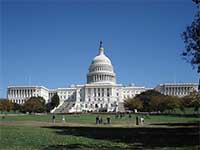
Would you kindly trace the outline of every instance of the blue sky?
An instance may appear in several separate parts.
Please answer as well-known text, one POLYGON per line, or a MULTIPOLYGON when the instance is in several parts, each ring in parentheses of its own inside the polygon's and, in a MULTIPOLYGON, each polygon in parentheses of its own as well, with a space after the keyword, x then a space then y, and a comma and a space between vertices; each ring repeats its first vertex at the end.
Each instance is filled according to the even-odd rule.
POLYGON ((154 87, 159 83, 172 82, 198 82, 198 75, 195 70, 180 57, 181 52, 184 48, 183 40, 181 38, 181 34, 185 29, 186 25, 190 24, 195 14, 196 10, 195 5, 189 0, 151 0, 147 1, 143 0, 115 0, 102 1, 94 0, 82 1, 77 0, 73 1, 67 0, 19 0, 3 0, 0 5, 1 7, 1 27, 0 72, 1 76, 0 83, 0 97, 5 97, 7 85, 42 85, 51 88, 66 87, 72 84, 82 84, 86 83, 86 76, 90 64, 94 56, 98 53, 99 41, 103 40, 106 55, 112 60, 117 77, 117 82, 124 84, 134 83, 139 86, 154 87))

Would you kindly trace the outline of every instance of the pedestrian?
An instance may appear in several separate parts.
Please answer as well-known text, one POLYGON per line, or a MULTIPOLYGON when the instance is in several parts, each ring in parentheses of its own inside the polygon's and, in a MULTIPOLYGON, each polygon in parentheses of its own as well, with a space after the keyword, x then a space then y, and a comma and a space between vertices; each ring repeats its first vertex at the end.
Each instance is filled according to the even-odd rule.
POLYGON ((103 120, 101 116, 100 115, 99 124, 102 124, 103 122, 103 120))
POLYGON ((52 123, 56 124, 55 123, 55 115, 53 115, 52 118, 52 123))
POLYGON ((62 118, 62 122, 65 123, 65 118, 63 114, 62 118))
POLYGON ((96 124, 99 124, 99 116, 97 114, 96 119, 96 124))
POLYGON ((129 118, 131 118, 132 117, 130 113, 129 114, 129 118))
POLYGON ((122 113, 120 113, 120 118, 122 118, 122 113))
POLYGON ((2 120, 6 119, 5 118, 5 116, 2 116, 2 120))
POLYGON ((141 123, 142 127, 144 123, 144 119, 143 116, 140 118, 141 123))
POLYGON ((110 122, 110 116, 108 116, 107 119, 107 124, 110 124, 111 120, 110 122))
POLYGON ((137 115, 136 118, 136 125, 139 125, 139 119, 137 115))

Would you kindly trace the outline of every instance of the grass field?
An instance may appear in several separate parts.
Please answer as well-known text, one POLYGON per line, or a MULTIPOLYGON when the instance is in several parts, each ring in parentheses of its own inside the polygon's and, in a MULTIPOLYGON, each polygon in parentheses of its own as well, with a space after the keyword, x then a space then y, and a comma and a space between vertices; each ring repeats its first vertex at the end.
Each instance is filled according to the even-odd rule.
MULTIPOLYGON (((109 115, 111 118, 111 125, 106 124, 98 125, 95 124, 95 118, 98 114, 74 114, 72 115, 65 115, 66 123, 62 123, 62 115, 56 115, 56 124, 51 123, 52 115, 8 115, 3 119, 0 120, 0 149, 3 150, 69 150, 81 149, 86 150, 119 150, 126 149, 130 150, 135 149, 146 149, 150 150, 153 149, 174 150, 172 149, 181 150, 198 150, 199 130, 199 125, 200 119, 198 118, 179 117, 169 116, 145 116, 145 126, 135 126, 136 115, 132 115, 130 119, 128 115, 122 118, 115 118, 115 115, 109 115), (172 125, 164 124, 166 123, 170 123, 172 125), (154 125, 159 123, 161 125, 154 125)), ((102 118, 106 121, 107 114, 101 114, 102 118)))
MULTIPOLYGON (((191 122, 200 121, 200 118, 183 117, 173 116, 152 115, 151 115, 149 116, 144 116, 145 120, 145 124, 155 123, 164 122, 173 123, 178 122, 191 122)), ((1 116, 1 121, 3 122, 7 122, 26 121, 34 121, 47 122, 51 122, 52 116, 53 115, 16 115, 18 116, 12 115, 7 115, 3 120, 1 116)), ((69 115, 64 115, 65 119, 66 122, 70 123, 91 124, 95 124, 95 119, 97 115, 98 114, 67 114, 69 115)), ((143 115, 138 115, 132 114, 130 119, 128 115, 126 115, 120 119, 120 117, 116 118, 115 115, 105 114, 99 114, 103 119, 104 122, 106 122, 106 118, 109 116, 110 116, 112 124, 124 124, 126 125, 131 124, 135 124, 136 120, 136 116, 140 117, 143 115)), ((58 123, 61 123, 63 115, 55 115, 57 124, 58 123)))

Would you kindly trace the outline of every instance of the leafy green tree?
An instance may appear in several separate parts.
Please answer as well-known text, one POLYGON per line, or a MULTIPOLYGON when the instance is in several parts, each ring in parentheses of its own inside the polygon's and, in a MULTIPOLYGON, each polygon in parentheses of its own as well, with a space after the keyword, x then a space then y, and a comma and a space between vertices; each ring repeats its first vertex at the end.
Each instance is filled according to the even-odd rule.
POLYGON ((57 107, 59 105, 60 101, 58 94, 57 93, 55 94, 54 95, 51 99, 51 104, 52 108, 57 107))
POLYGON ((185 47, 185 49, 182 54, 183 58, 187 60, 193 67, 193 68, 197 68, 197 72, 200 73, 200 12, 199 5, 200 1, 198 0, 192 0, 196 3, 197 7, 197 12, 191 25, 187 26, 185 31, 182 33, 182 37, 184 41, 185 47))
MULTIPOLYGON (((182 53, 183 58, 193 66, 193 68, 197 68, 197 72, 200 73, 200 1, 198 0, 193 0, 194 3, 195 1, 197 8, 197 12, 195 16, 193 21, 192 21, 191 25, 187 26, 185 31, 182 33, 182 37, 184 41, 185 46, 185 50, 182 53)), ((200 93, 200 78, 199 80, 199 85, 198 89, 200 93)))

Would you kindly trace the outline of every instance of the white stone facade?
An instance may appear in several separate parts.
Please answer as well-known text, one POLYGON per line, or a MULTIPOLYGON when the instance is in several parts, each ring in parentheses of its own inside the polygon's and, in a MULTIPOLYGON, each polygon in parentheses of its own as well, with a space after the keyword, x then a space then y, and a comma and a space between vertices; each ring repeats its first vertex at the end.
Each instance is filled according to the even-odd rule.
POLYGON ((187 95, 194 91, 198 91, 198 84, 196 83, 164 83, 166 84, 161 84, 155 87, 155 90, 165 95, 169 95, 174 96, 182 97, 187 95))
POLYGON ((35 97, 40 96, 44 98, 46 102, 48 102, 49 96, 49 90, 46 88, 42 86, 9 86, 7 90, 7 98, 13 102, 14 103, 22 104, 31 97, 35 96, 37 96, 35 97))

